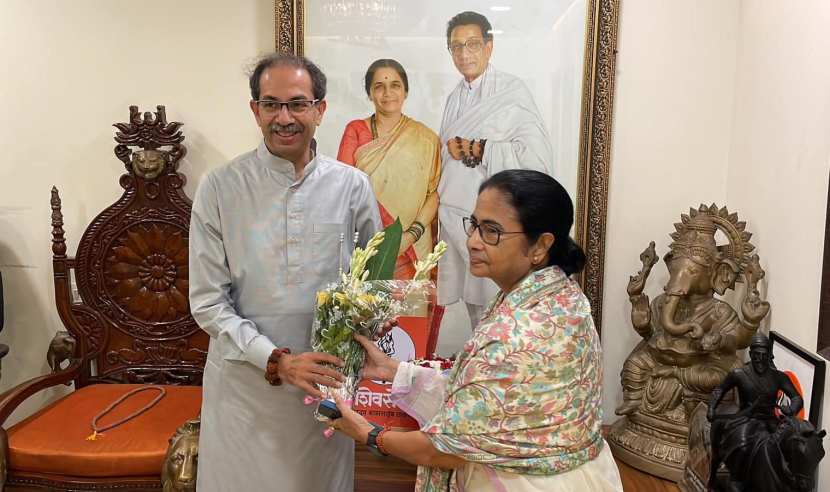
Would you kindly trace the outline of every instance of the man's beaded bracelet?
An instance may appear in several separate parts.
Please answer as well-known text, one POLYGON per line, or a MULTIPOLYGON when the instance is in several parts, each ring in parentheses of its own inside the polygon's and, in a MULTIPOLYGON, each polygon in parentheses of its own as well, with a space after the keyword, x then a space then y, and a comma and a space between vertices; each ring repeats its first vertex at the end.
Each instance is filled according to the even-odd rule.
POLYGON ((266 368, 265 378, 271 385, 278 386, 283 383, 279 374, 279 365, 278 367, 279 360, 283 355, 292 353, 289 348, 275 348, 269 356, 266 368))
POLYGON ((472 168, 476 167, 481 164, 484 154, 486 139, 482 139, 478 140, 479 148, 479 156, 477 157, 473 155, 473 150, 476 140, 474 139, 468 141, 469 146, 469 150, 466 154, 461 146, 462 163, 466 166, 472 168))

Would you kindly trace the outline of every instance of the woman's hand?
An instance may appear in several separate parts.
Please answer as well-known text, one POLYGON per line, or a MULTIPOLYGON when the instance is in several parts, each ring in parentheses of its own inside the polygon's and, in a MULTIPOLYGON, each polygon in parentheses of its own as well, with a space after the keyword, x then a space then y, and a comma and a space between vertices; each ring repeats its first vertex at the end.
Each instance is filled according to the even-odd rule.
POLYGON ((399 256, 403 255, 407 249, 415 243, 415 237, 414 233, 405 230, 402 236, 398 255, 399 256))
POLYGON ((350 405, 347 405, 342 399, 335 395, 334 397, 338 410, 342 413, 342 418, 330 421, 328 425, 332 428, 349 436, 357 442, 366 445, 369 433, 374 427, 360 415, 351 409, 350 405))
POLYGON ((363 346, 367 353, 363 371, 363 377, 374 380, 393 381, 400 362, 388 356, 384 353, 369 339, 356 333, 353 337, 363 346))

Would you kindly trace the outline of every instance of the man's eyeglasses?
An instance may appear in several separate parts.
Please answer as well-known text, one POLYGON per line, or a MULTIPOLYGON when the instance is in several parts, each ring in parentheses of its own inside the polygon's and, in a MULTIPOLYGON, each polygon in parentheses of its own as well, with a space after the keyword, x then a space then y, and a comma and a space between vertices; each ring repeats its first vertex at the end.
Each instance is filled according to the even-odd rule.
POLYGON ((469 38, 465 43, 458 42, 452 43, 448 45, 448 49, 453 56, 457 56, 461 54, 463 49, 466 48, 469 52, 474 54, 480 52, 485 44, 483 39, 479 38, 469 38))
POLYGON ((517 231, 509 232, 501 230, 494 225, 486 223, 481 225, 474 217, 466 217, 462 218, 464 230, 468 237, 472 236, 477 228, 482 241, 489 245, 495 246, 499 244, 502 235, 513 234, 523 234, 523 231, 517 231))
POLYGON ((272 114, 277 113, 281 111, 283 106, 287 107, 289 112, 294 115, 300 115, 306 113, 309 109, 320 101, 319 99, 309 100, 293 100, 286 102, 282 102, 277 100, 267 99, 256 100, 257 105, 261 113, 272 114))

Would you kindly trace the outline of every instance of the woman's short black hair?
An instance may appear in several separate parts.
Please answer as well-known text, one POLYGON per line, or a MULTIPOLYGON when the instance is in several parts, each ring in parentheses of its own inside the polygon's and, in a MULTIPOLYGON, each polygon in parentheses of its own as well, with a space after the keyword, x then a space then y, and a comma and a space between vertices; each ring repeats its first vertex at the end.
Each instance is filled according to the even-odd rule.
POLYGON ((401 64, 397 61, 393 59, 378 59, 369 66, 365 75, 365 89, 367 96, 371 96, 370 91, 373 78, 376 71, 381 68, 391 68, 395 70, 402 80, 405 91, 408 93, 409 89, 408 78, 406 72, 401 64))
POLYGON ((545 232, 554 234, 555 240, 549 252, 549 266, 557 265, 568 275, 580 272, 584 267, 586 258, 582 249, 568 236, 574 220, 574 210, 572 201, 568 193, 562 185, 552 177, 539 171, 519 169, 498 172, 482 183, 479 189, 479 193, 491 187, 503 193, 517 212, 525 235, 531 242, 535 242, 545 232))

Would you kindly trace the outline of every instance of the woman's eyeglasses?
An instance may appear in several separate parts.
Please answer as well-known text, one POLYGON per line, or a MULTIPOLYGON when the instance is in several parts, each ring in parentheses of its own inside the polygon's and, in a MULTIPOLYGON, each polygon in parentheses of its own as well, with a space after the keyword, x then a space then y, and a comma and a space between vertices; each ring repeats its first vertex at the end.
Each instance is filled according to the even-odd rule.
POLYGON ((499 244, 502 235, 513 234, 523 234, 523 231, 514 231, 510 232, 501 230, 494 225, 486 223, 481 225, 474 217, 466 217, 462 218, 464 230, 468 237, 472 236, 477 228, 482 241, 489 245, 495 246, 499 244))
POLYGON ((271 114, 277 113, 281 111, 283 106, 287 107, 289 112, 294 115, 300 115, 305 113, 314 105, 320 101, 319 99, 309 100, 293 100, 285 102, 269 99, 263 99, 255 101, 260 111, 264 113, 271 114))

